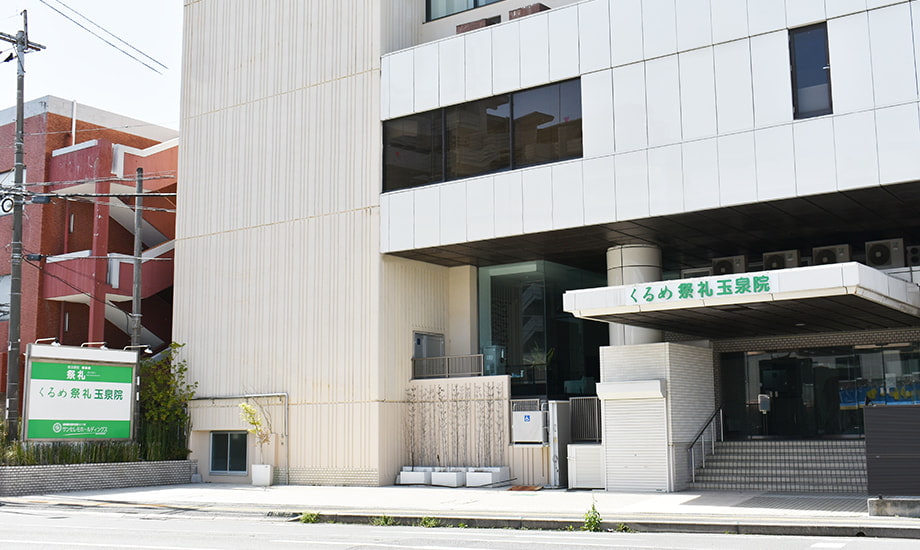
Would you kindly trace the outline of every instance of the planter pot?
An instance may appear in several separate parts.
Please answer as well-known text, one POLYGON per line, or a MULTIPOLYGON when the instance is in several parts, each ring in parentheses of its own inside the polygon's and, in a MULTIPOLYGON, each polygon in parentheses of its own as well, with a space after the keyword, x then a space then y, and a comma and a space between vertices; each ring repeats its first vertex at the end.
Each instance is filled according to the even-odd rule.
POLYGON ((466 485, 469 487, 492 486, 504 483, 510 483, 510 467, 489 467, 487 468, 475 468, 466 473, 466 485))
POLYGON ((272 466, 268 464, 251 464, 252 481, 252 485, 257 486, 270 486, 272 483, 272 466))
POLYGON ((431 472, 419 471, 403 471, 399 473, 397 484, 404 485, 429 485, 431 482, 431 472))
POLYGON ((431 472, 431 485, 453 487, 460 487, 465 485, 466 477, 466 472, 431 472))

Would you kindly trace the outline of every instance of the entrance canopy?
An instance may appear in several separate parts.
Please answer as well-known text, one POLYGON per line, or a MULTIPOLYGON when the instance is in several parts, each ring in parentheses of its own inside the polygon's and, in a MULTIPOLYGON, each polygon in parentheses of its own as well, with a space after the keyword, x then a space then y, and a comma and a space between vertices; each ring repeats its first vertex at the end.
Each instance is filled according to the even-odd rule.
POLYGON ((836 264, 655 282, 569 291, 563 297, 565 310, 580 318, 651 328, 714 339, 899 328, 920 326, 920 286, 858 263, 836 264))

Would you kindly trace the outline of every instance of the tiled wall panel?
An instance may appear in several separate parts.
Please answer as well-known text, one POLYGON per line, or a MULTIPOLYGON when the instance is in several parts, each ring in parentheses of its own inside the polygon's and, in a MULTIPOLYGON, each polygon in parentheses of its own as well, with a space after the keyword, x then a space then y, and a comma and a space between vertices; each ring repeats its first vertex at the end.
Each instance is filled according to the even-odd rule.
POLYGON ((610 28, 609 3, 605 0, 593 0, 578 4, 578 33, 580 68, 582 73, 589 73, 593 71, 605 69, 611 67, 610 28))

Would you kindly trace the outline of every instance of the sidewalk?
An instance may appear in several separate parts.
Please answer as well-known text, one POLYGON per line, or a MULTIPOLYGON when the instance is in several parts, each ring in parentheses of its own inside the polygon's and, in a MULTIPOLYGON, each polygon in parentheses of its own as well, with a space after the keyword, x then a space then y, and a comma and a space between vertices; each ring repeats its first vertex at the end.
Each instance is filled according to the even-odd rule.
POLYGON ((2 498, 0 504, 11 506, 62 506, 113 510, 127 508, 154 511, 167 509, 172 512, 261 517, 291 517, 306 512, 320 514, 319 521, 369 523, 371 518, 385 515, 398 519, 401 524, 415 524, 423 516, 440 518, 444 524, 463 523, 471 527, 513 527, 563 529, 570 525, 577 529, 582 525, 585 513, 594 504, 604 521, 603 528, 614 529, 623 524, 636 531, 693 532, 920 538, 920 518, 868 517, 866 495, 782 495, 774 493, 686 492, 668 494, 554 490, 510 491, 506 488, 440 488, 424 486, 354 487, 276 486, 267 488, 206 483, 185 485, 92 491, 2 498))

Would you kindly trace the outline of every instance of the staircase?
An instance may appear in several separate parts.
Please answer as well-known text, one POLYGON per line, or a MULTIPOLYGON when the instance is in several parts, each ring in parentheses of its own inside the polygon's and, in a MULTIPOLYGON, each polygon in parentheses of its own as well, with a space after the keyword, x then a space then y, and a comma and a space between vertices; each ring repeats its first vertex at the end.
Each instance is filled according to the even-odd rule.
POLYGON ((763 440, 716 442, 714 452, 706 457, 705 467, 696 468, 695 481, 689 487, 696 490, 765 491, 803 493, 867 493, 867 483, 865 442, 861 439, 841 439, 835 440, 780 441, 763 440))

